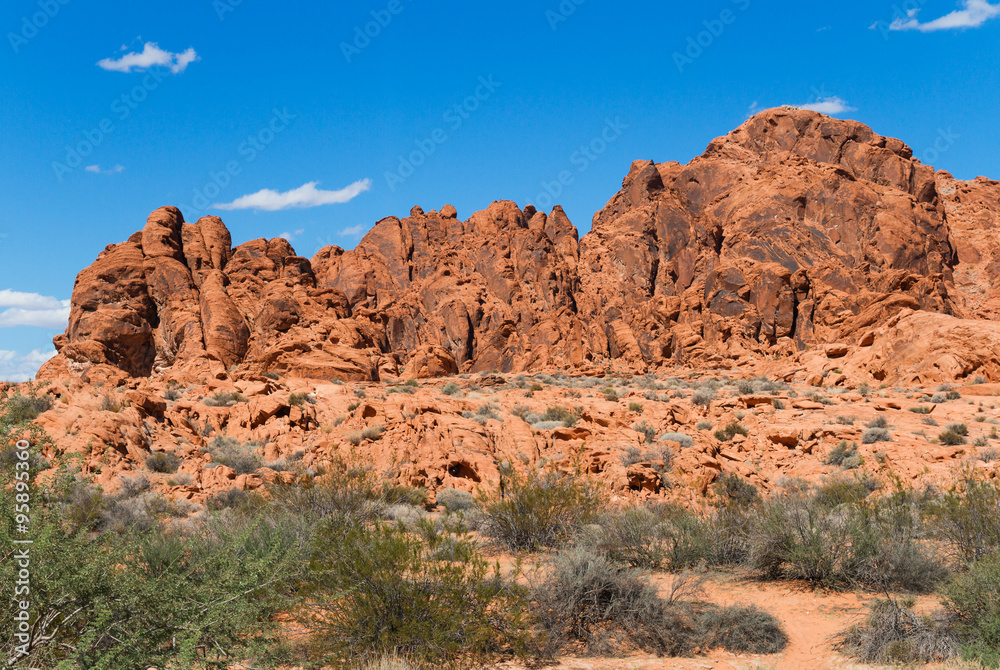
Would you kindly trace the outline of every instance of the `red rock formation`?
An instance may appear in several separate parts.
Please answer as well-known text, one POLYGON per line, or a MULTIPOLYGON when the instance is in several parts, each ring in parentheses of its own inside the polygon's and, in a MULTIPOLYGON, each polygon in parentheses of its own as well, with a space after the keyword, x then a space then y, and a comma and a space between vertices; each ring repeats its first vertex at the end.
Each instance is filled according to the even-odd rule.
POLYGON ((457 371, 518 371, 609 362, 634 372, 665 364, 731 367, 786 356, 789 375, 814 375, 801 352, 815 345, 862 342, 880 352, 851 368, 857 373, 908 379, 1000 373, 994 354, 959 356, 959 363, 894 349, 886 338, 901 337, 929 351, 945 351, 956 333, 970 332, 993 347, 992 321, 966 328, 963 319, 993 318, 1000 308, 1000 289, 991 285, 1000 255, 996 228, 1000 185, 989 181, 959 182, 918 162, 904 142, 878 135, 864 125, 792 108, 759 113, 729 135, 715 140, 690 164, 634 162, 619 191, 595 217, 591 232, 581 241, 560 207, 547 214, 500 201, 462 222, 453 207, 380 220, 353 251, 326 246, 311 261, 298 256, 285 239, 255 240, 232 249, 230 234, 218 217, 206 217, 191 226, 174 207, 155 211, 140 234, 108 249, 77 278, 69 329, 55 341, 60 355, 45 365, 39 376, 146 376, 158 371, 222 379, 230 367, 318 379, 362 380, 449 375, 457 371), (946 318, 924 332, 906 328, 931 312, 946 318))

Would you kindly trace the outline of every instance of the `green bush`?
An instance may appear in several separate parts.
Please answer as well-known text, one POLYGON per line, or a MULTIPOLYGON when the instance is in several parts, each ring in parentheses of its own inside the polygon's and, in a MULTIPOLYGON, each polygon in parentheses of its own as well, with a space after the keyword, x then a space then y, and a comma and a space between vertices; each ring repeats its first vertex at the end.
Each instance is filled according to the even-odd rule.
POLYGON ((629 411, 639 413, 643 412, 643 404, 638 402, 629 402, 629 411))
POLYGON ((990 667, 1000 667, 1000 554, 994 553, 973 562, 966 572, 957 574, 944 586, 945 603, 955 622, 955 630, 963 648, 964 656, 977 659, 990 667))
POLYGON ((964 562, 973 562, 989 556, 1000 544, 1000 490, 993 482, 986 480, 971 470, 961 474, 955 486, 929 502, 926 507, 931 528, 936 537, 943 540, 957 559, 964 562))
POLYGON ((484 515, 481 531, 485 537, 512 551, 535 551, 544 547, 555 547, 565 542, 584 525, 594 519, 601 504, 601 500, 592 484, 585 480, 555 472, 540 473, 533 471, 526 475, 509 470, 501 473, 500 488, 484 493, 480 500, 484 515))
MULTIPOLYGON (((278 635, 273 616, 289 604, 290 586, 299 575, 296 543, 282 531, 283 524, 258 518, 231 517, 224 521, 210 519, 188 532, 165 532, 156 524, 142 533, 95 533, 67 516, 70 508, 59 502, 69 497, 68 490, 32 490, 31 547, 31 637, 25 655, 14 650, 16 626, 12 616, 0 617, 0 653, 21 667, 141 670, 150 666, 226 668, 237 658, 255 665, 266 663, 278 635)), ((10 522, 0 523, 0 578, 5 585, 15 583, 18 561, 11 560, 15 538, 10 522)), ((13 510, 12 493, 5 482, 0 488, 0 506, 13 510)))
POLYGON ((46 396, 41 396, 16 394, 4 401, 4 412, 0 421, 9 425, 14 425, 35 420, 42 413, 51 409, 51 399, 46 396))
POLYGON ((457 384, 453 382, 449 382, 444 385, 441 390, 442 393, 449 396, 453 396, 461 393, 461 387, 457 384))
POLYGON ((498 567, 491 571, 470 542, 454 542, 447 561, 433 560, 434 546, 393 524, 345 526, 332 517, 321 524, 312 543, 312 555, 304 593, 307 603, 300 621, 310 633, 311 658, 332 661, 344 667, 358 667, 359 662, 372 661, 391 649, 416 661, 482 667, 503 654, 525 651, 529 619, 523 590, 512 581, 500 576, 498 567))

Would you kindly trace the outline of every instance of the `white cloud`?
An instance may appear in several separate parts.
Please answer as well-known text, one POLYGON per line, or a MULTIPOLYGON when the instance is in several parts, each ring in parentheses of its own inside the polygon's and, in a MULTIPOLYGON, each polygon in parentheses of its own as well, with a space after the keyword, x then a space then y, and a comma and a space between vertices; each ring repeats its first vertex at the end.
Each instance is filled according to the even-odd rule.
POLYGON ((346 203, 371 188, 371 179, 365 179, 356 182, 345 188, 338 191, 325 191, 315 188, 319 182, 310 182, 296 189, 281 193, 270 189, 264 189, 256 193, 244 196, 229 204, 217 203, 212 206, 217 209, 227 210, 254 209, 269 211, 275 211, 292 208, 306 208, 324 205, 346 203))
POLYGON ((125 170, 124 166, 119 164, 114 167, 106 170, 102 170, 99 165, 93 165, 85 167, 85 171, 97 174, 116 174, 121 172, 125 170))
POLYGON ((70 301, 58 299, 34 293, 24 293, 5 289, 0 291, 0 308, 7 308, 0 312, 0 328, 7 327, 25 326, 55 329, 63 329, 67 326, 70 310, 70 301))
POLYGON ((38 348, 23 356, 16 351, 0 350, 0 380, 11 382, 21 382, 33 380, 40 366, 58 353, 54 350, 44 352, 38 348))
POLYGON ((841 98, 836 96, 819 98, 814 102, 804 104, 794 105, 801 109, 818 112, 829 115, 837 115, 845 112, 856 111, 856 108, 850 107, 846 101, 841 98))
POLYGON ((161 66, 169 68, 172 73, 177 74, 183 72, 191 62, 197 61, 198 57, 195 50, 191 48, 179 53, 170 52, 162 49, 155 42, 147 42, 142 52, 128 52, 118 59, 104 58, 96 64, 104 70, 127 73, 133 70, 145 70, 155 66, 161 66))
POLYGON ((342 236, 353 237, 357 237, 368 231, 368 226, 363 224, 359 224, 359 225, 348 227, 341 230, 339 234, 342 236))
POLYGON ((277 237, 282 238, 291 243, 295 238, 303 234, 306 231, 303 229, 298 229, 293 232, 285 232, 277 237))
POLYGON ((898 18, 892 22, 889 29, 895 31, 916 30, 923 32, 929 32, 979 27, 989 20, 1000 16, 1000 3, 992 4, 984 0, 963 0, 962 4, 963 8, 927 23, 921 23, 917 17, 920 11, 919 9, 909 10, 907 18, 898 18))

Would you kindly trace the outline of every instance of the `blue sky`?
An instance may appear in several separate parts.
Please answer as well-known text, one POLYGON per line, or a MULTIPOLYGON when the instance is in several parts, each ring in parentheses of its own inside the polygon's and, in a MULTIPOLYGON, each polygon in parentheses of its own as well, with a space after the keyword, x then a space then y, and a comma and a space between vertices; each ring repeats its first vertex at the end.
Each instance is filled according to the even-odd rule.
POLYGON ((24 379, 51 353, 51 337, 63 329, 74 278, 108 244, 125 240, 158 205, 178 205, 191 222, 205 214, 222 215, 237 242, 286 234, 305 257, 327 243, 351 248, 379 218, 454 204, 462 218, 500 198, 541 205, 562 204, 582 234, 593 214, 614 194, 633 159, 689 160, 756 110, 784 104, 809 104, 906 140, 925 161, 963 178, 1000 175, 996 136, 1000 91, 1000 2, 943 0, 804 2, 734 0, 682 3, 561 0, 486 2, 387 0, 348 3, 236 0, 88 3, 81 0, 7 0, 0 11, 0 207, 0 378, 24 379), (555 185, 564 171, 572 178, 568 185, 555 185))

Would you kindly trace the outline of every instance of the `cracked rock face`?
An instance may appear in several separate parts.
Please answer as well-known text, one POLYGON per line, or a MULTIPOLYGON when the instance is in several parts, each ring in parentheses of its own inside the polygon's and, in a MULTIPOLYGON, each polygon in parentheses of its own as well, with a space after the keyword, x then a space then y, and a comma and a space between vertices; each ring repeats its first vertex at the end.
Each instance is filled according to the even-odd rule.
POLYGON ((735 367, 778 359, 797 375, 827 374, 828 358, 810 355, 818 345, 844 345, 839 374, 883 379, 944 380, 1000 372, 994 321, 1000 304, 993 282, 1000 256, 997 228, 1000 186, 983 178, 964 183, 920 163, 902 141, 878 135, 864 125, 802 110, 777 109, 759 113, 687 164, 636 161, 583 240, 559 206, 548 214, 500 201, 462 221, 453 207, 380 220, 353 251, 326 246, 310 260, 300 257, 285 239, 253 240, 233 248, 229 231, 217 216, 188 225, 175 207, 160 208, 129 241, 110 246, 76 279, 68 330, 54 341, 60 354, 41 369, 39 378, 123 379, 165 372, 222 380, 234 367, 310 379, 365 380, 443 376, 467 370, 509 372, 604 365, 639 373, 658 366, 735 367))

